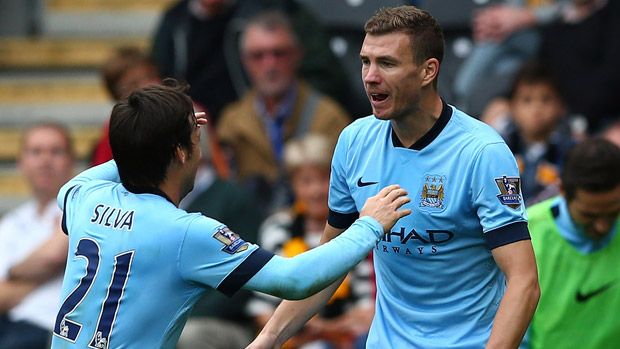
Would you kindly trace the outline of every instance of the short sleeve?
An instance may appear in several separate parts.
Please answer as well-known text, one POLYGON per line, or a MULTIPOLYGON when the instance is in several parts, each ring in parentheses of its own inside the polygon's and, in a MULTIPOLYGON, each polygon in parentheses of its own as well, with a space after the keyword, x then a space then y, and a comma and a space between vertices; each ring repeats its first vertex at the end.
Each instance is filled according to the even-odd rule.
POLYGON ((488 144, 482 149, 474 164, 472 184, 473 205, 481 224, 489 247, 494 248, 512 242, 530 238, 527 229, 527 218, 521 191, 521 182, 517 165, 514 157, 504 142, 488 144))
POLYGON ((332 159, 330 181, 328 205, 330 210, 330 214, 328 220, 329 224, 337 228, 347 228, 357 217, 357 208, 350 192, 346 177, 348 172, 347 168, 349 141, 347 129, 341 133, 335 148, 334 154, 332 159))
POLYGON ((200 216, 190 224, 179 253, 179 273, 187 280, 215 288, 228 295, 232 295, 238 290, 272 258, 273 254, 262 249, 256 245, 245 241, 237 234, 233 232, 225 225, 215 220, 200 216))

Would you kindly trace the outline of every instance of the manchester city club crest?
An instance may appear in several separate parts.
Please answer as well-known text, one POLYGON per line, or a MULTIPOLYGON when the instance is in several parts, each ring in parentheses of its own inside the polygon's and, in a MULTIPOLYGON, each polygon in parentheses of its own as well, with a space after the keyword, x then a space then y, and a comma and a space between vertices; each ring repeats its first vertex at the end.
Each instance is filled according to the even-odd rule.
POLYGON ((513 209, 519 208, 521 204, 521 198, 520 177, 508 177, 504 176, 500 178, 495 178, 496 184, 501 192, 497 196, 501 204, 505 205, 513 209))
POLYGON ((420 208, 427 208, 441 210, 445 209, 445 193, 446 177, 441 175, 436 175, 428 174, 424 176, 422 188, 420 194, 420 208))

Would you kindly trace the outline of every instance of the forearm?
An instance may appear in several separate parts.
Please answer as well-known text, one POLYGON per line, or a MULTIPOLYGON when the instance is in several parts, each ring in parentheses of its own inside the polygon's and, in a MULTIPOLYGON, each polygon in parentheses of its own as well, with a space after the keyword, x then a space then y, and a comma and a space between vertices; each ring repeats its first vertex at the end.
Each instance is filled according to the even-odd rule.
POLYGON ((496 348, 517 348, 519 345, 535 311, 539 299, 540 293, 538 282, 536 278, 529 277, 515 278, 508 281, 506 292, 495 317, 492 330, 491 335, 486 347, 487 349, 496 348))
POLYGON ((24 281, 33 282, 37 284, 41 284, 58 275, 63 271, 66 263, 68 244, 68 237, 59 231, 54 234, 49 240, 28 256, 26 259, 10 268, 9 273, 9 280, 14 281, 24 281))
POLYGON ((308 297, 328 286, 346 273, 368 255, 369 251, 373 248, 383 234, 383 227, 371 217, 363 217, 355 222, 352 226, 339 236, 327 243, 292 258, 286 258, 275 256, 246 284, 246 288, 283 298, 296 300, 308 297))
POLYGON ((36 285, 32 283, 22 282, 4 281, 0 281, 0 314, 5 314, 21 302, 30 292, 36 288, 36 285))
POLYGON ((322 309, 332 296, 344 279, 344 275, 331 285, 314 295, 305 299, 298 301, 289 301, 285 300, 279 305, 274 314, 262 330, 259 335, 268 338, 275 343, 276 348, 280 347, 304 326, 306 322, 322 309))

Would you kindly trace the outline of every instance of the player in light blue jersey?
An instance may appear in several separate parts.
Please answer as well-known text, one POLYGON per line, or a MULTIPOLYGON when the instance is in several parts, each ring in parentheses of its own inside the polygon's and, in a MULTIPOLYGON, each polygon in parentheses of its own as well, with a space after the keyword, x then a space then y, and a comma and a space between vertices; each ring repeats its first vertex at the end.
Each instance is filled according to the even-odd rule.
MULTIPOLYGON (((397 183, 411 193, 412 201, 405 206, 414 213, 401 219, 373 250, 377 285, 376 311, 367 342, 369 348, 516 348, 528 325, 539 298, 537 274, 521 193, 519 174, 515 159, 502 139, 489 127, 447 104, 437 94, 436 83, 443 52, 443 34, 434 18, 411 5, 379 10, 365 25, 366 36, 361 51, 362 77, 374 114, 356 121, 342 132, 333 157, 329 199, 330 214, 323 240, 327 241, 338 235, 356 219, 365 200, 375 194, 387 183, 397 183)), ((329 297, 338 283, 302 302, 284 302, 250 348, 266 348, 280 344, 300 327, 329 297)))
POLYGON ((174 348, 192 306, 209 286, 230 295, 242 287, 290 299, 301 299, 323 289, 362 260, 399 218, 410 212, 399 208, 410 200, 398 185, 388 186, 368 201, 358 221, 346 232, 329 244, 289 259, 276 256, 244 240, 221 223, 198 214, 190 214, 177 208, 179 202, 191 189, 200 159, 200 125, 207 121, 194 115, 191 101, 178 86, 153 86, 133 93, 126 101, 119 102, 112 111, 110 126, 110 140, 115 160, 83 172, 63 186, 58 195, 59 204, 64 213, 62 222, 63 230, 69 235, 69 252, 62 293, 63 300, 55 322, 52 348, 174 348))

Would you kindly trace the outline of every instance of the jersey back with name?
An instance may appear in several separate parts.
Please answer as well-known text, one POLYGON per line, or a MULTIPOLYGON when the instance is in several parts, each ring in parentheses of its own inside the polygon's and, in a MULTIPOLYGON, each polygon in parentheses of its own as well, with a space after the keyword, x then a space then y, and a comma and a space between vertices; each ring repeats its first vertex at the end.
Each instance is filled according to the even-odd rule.
POLYGON ((519 189, 518 169, 510 151, 498 135, 487 126, 459 111, 444 104, 443 128, 430 130, 434 138, 420 149, 405 148, 396 144, 390 123, 371 116, 358 120, 343 131, 334 154, 329 200, 330 210, 344 215, 361 210, 366 200, 387 185, 398 184, 406 190, 412 201, 403 207, 412 209, 412 214, 400 219, 374 250, 377 287, 376 313, 368 340, 368 348, 482 348, 488 339, 493 319, 505 289, 505 279, 493 259, 485 234, 489 231, 526 220, 519 189))
POLYGON ((52 348, 174 348, 189 312, 206 287, 216 288, 258 247, 245 242, 219 222, 197 214, 189 214, 177 208, 163 196, 152 194, 134 194, 126 190, 120 183, 94 180, 77 185, 67 192, 64 207, 64 221, 70 240, 68 260, 62 288, 63 302, 56 319, 52 348))

